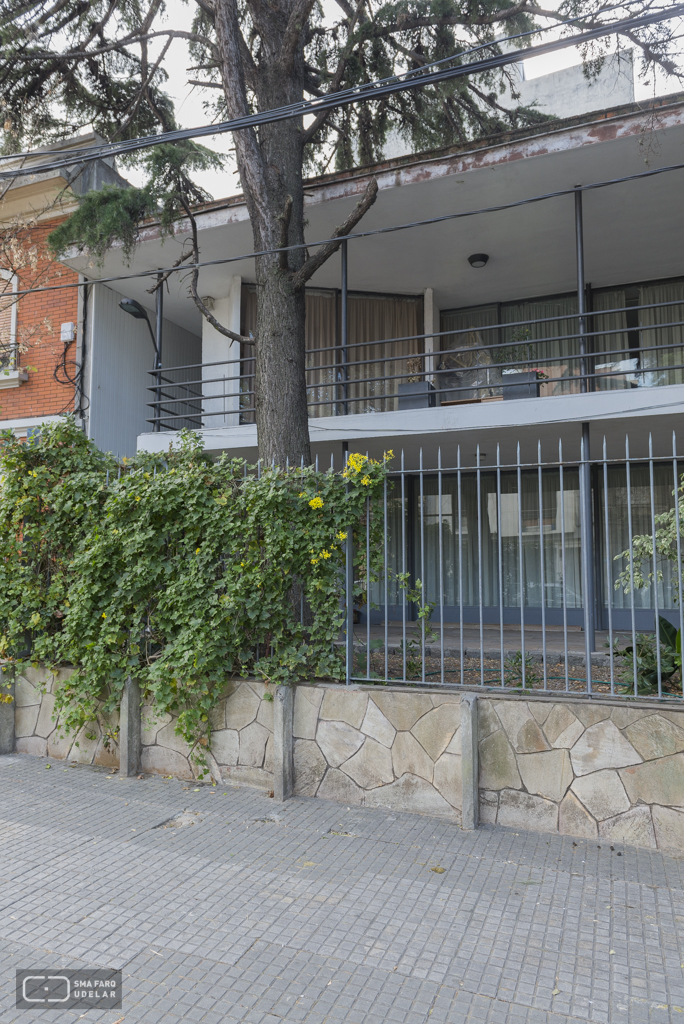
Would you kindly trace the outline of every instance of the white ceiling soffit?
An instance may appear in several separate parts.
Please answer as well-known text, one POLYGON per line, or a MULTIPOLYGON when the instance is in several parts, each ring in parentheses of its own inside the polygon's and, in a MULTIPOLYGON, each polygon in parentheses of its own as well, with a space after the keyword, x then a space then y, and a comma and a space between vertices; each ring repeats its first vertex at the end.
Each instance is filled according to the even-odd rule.
MULTIPOLYGON (((532 196, 684 162, 684 103, 679 99, 659 108, 596 120, 497 145, 481 146, 466 153, 394 161, 375 170, 381 192, 358 229, 383 227, 525 199, 532 196)), ((440 309, 570 291, 576 286, 573 196, 566 196, 514 209, 349 242, 349 288, 355 290, 415 294, 432 287, 440 309), (488 252, 490 259, 484 269, 472 269, 466 259, 473 252, 488 252)), ((680 199, 684 170, 584 193, 586 277, 594 288, 684 274, 680 254, 684 212, 680 199)), ((368 182, 368 173, 357 171, 306 185, 307 240, 326 238, 351 210, 368 182)), ((223 259, 252 251, 252 236, 245 205, 236 197, 199 215, 202 260, 223 259)), ((173 238, 161 239, 156 225, 146 229, 129 268, 118 250, 110 251, 100 269, 81 258, 67 261, 93 278, 171 266, 181 253, 188 225, 181 225, 173 238)), ((173 275, 165 302, 165 316, 197 334, 201 330, 200 319, 181 275, 173 275)), ((232 274, 254 281, 254 260, 244 260, 201 270, 200 295, 226 296, 232 274)), ((310 284, 328 288, 339 287, 340 261, 336 255, 320 270, 310 284)), ((114 290, 150 304, 150 279, 110 284, 114 290)))

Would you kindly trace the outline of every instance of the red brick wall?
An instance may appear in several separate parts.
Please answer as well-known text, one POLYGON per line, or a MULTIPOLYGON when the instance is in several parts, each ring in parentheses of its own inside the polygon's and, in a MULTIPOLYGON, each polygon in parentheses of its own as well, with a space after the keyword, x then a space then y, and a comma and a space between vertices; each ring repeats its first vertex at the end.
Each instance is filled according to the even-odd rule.
MULTIPOLYGON (((0 389, 0 420, 35 417, 74 410, 74 385, 59 383, 54 378, 55 367, 61 363, 64 346, 60 339, 60 323, 69 322, 78 323, 78 288, 68 288, 54 291, 36 292, 19 299, 17 314, 17 340, 28 348, 18 356, 19 367, 28 368, 29 379, 16 388, 0 389)), ((41 285, 69 284, 78 280, 78 274, 58 263, 51 261, 46 253, 45 240, 50 231, 55 228, 62 218, 43 222, 28 230, 21 239, 22 249, 37 248, 38 264, 18 272, 18 289, 41 285)), ((73 378, 75 373, 76 341, 67 351, 66 363, 69 376, 73 378)), ((63 371, 59 376, 64 379, 63 371)))

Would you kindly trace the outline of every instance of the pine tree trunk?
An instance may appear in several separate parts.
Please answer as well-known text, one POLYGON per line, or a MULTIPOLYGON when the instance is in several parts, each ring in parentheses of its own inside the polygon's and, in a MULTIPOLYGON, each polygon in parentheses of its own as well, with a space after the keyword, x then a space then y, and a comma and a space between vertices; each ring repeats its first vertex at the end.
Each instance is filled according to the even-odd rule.
POLYGON ((277 466, 299 465, 302 457, 306 466, 311 462, 305 381, 305 298, 303 290, 293 293, 288 274, 279 270, 273 259, 266 257, 259 261, 257 272, 257 300, 255 401, 259 456, 269 466, 274 459, 277 466))
MULTIPOLYGON (((305 379, 305 300, 303 288, 295 293, 290 276, 301 267, 306 257, 303 249, 296 249, 283 256, 266 256, 257 259, 257 304, 255 401, 259 457, 267 464, 311 464, 305 379)), ((256 250, 275 249, 285 245, 301 245, 304 240, 303 196, 303 139, 301 119, 292 119, 234 133, 236 155, 256 250)), ((258 11, 262 52, 259 71, 244 69, 236 0, 216 0, 214 6, 217 41, 221 56, 221 72, 229 117, 243 116, 249 110, 245 80, 249 75, 261 111, 300 101, 303 97, 303 41, 299 27, 286 54, 283 49, 290 17, 298 0, 278 0, 258 11)))

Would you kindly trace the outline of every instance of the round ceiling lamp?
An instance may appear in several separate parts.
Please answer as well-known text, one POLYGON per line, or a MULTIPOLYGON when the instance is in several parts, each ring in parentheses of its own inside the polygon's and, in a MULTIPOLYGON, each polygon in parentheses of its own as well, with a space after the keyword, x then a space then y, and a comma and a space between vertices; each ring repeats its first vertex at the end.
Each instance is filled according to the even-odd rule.
POLYGON ((481 253, 477 253, 469 256, 468 261, 473 268, 480 268, 484 267, 487 263, 489 259, 488 254, 481 253))

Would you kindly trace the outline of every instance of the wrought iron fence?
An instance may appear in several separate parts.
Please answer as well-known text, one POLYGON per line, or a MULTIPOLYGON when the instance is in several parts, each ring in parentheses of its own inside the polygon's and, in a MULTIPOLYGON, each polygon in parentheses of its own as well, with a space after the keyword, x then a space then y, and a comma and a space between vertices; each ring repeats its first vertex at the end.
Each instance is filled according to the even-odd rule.
POLYGON ((579 459, 565 459, 561 442, 550 459, 539 444, 535 461, 521 461, 519 444, 515 463, 503 463, 497 446, 496 462, 484 466, 479 448, 470 465, 457 450, 455 464, 445 465, 439 452, 436 468, 424 468, 422 451, 418 469, 406 469, 402 452, 399 469, 387 476, 381 510, 369 508, 354 551, 349 541, 346 556, 346 683, 403 684, 496 687, 500 689, 673 698, 683 696, 680 643, 684 612, 679 599, 682 561, 680 516, 684 511, 683 469, 674 433, 671 456, 655 457, 650 437, 648 457, 633 457, 626 437, 623 457, 608 459, 605 440, 601 458, 591 459, 583 436, 579 459), (382 551, 371 551, 371 516, 382 517, 382 551))
MULTIPOLYGON (((417 335, 313 348, 307 353, 307 400, 311 416, 343 415, 451 405, 684 383, 684 299, 616 307, 580 315, 576 312, 514 322, 486 324, 417 335)), ((149 421, 155 429, 231 425, 254 421, 254 356, 250 345, 243 345, 239 356, 224 361, 154 369, 149 421)))

